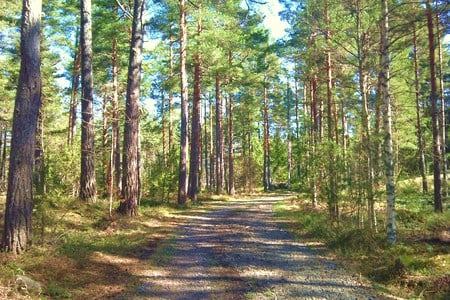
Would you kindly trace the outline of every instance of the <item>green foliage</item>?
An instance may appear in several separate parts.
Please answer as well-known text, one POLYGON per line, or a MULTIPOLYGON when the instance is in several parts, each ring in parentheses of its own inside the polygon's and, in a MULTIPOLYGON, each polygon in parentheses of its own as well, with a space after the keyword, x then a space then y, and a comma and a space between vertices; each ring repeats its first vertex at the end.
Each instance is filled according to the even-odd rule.
POLYGON ((377 282, 387 284, 401 295, 417 296, 424 290, 433 291, 432 297, 438 299, 444 299, 448 289, 445 284, 448 272, 447 268, 450 258, 448 251, 448 244, 438 239, 439 233, 450 228, 450 213, 438 214, 433 213, 431 207, 422 203, 426 201, 422 195, 416 195, 416 198, 399 199, 398 222, 399 238, 400 242, 393 246, 388 245, 384 231, 376 232, 367 228, 356 228, 352 216, 342 215, 338 225, 329 223, 327 210, 313 209, 305 202, 277 203, 274 211, 279 218, 290 220, 290 229, 305 239, 324 242, 333 251, 337 254, 340 261, 349 268, 364 275, 377 282), (417 282, 416 278, 421 278, 417 282))

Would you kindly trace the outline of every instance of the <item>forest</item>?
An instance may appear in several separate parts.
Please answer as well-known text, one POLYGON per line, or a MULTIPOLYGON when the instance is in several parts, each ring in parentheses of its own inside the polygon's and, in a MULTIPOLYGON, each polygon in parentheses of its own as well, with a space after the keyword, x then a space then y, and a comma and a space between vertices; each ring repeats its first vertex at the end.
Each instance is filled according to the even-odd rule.
MULTIPOLYGON (((299 239, 321 242, 342 265, 398 297, 425 299, 444 299, 450 295, 450 231, 448 157, 450 143, 447 136, 450 94, 450 5, 448 1, 352 0, 98 0, 12 1, 0 0, 0 220, 0 297, 57 299, 70 298, 113 297, 92 287, 91 294, 83 290, 94 277, 109 282, 110 269, 102 265, 90 266, 93 255, 110 255, 135 258, 137 249, 146 249, 147 264, 168 263, 175 252, 178 219, 213 211, 220 206, 255 197, 280 197, 270 210, 299 239), (283 37, 274 37, 267 25, 267 13, 276 4, 281 6, 278 16, 287 25, 283 37), (34 295, 30 288, 17 289, 17 275, 29 276, 45 284, 46 288, 34 295), (61 279, 70 272, 81 272, 78 278, 61 279)), ((139 286, 137 277, 127 274, 114 276, 117 285, 139 286)), ((123 300, 134 293, 127 289, 123 300)), ((250 204, 234 211, 246 210, 250 204)))

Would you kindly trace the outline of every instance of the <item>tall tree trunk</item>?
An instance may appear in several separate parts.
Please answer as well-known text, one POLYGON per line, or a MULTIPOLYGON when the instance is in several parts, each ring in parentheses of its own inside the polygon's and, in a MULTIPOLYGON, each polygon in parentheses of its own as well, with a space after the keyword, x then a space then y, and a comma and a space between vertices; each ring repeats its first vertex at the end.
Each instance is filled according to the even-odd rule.
POLYGON ((91 0, 81 0, 81 33, 80 38, 81 54, 81 60, 82 104, 81 161, 80 188, 80 199, 89 202, 96 202, 97 198, 95 170, 94 129, 93 94, 93 81, 92 58, 92 37, 91 14, 91 0))
POLYGON ((384 140, 386 187, 386 202, 387 224, 387 239, 390 244, 395 244, 397 239, 395 203, 395 198, 394 161, 392 130, 392 101, 390 95, 390 76, 389 71, 390 67, 389 48, 389 31, 388 8, 387 0, 382 0, 382 13, 381 58, 381 69, 379 79, 381 81, 380 86, 381 87, 380 96, 384 104, 384 140))
POLYGON ((444 198, 448 196, 447 175, 447 168, 446 145, 446 113, 444 92, 443 69, 442 67, 443 63, 442 53, 441 38, 440 23, 439 18, 439 14, 436 13, 436 40, 438 48, 438 68, 439 88, 440 110, 440 122, 441 144, 442 168, 442 194, 444 198))
POLYGON ((429 0, 426 1, 426 11, 428 32, 429 52, 430 81, 431 83, 430 99, 431 105, 432 128, 433 138, 433 152, 434 186, 434 208, 435 212, 442 212, 443 210, 441 192, 440 164, 441 160, 441 143, 439 129, 439 114, 437 106, 437 92, 436 73, 435 50, 435 41, 432 8, 429 0))
POLYGON ((180 73, 181 95, 181 116, 180 139, 180 149, 179 172, 178 199, 178 204, 185 204, 187 199, 187 169, 188 135, 187 127, 188 111, 187 103, 188 97, 188 82, 186 66, 187 29, 186 18, 186 7, 185 0, 180 0, 180 73))
POLYGON ((137 215, 137 210, 140 197, 140 189, 139 136, 140 130, 139 125, 140 111, 140 107, 139 103, 142 59, 143 35, 143 30, 142 17, 145 0, 134 0, 133 20, 128 72, 126 102, 123 154, 123 193, 125 200, 120 205, 119 210, 122 214, 133 216, 137 215))
POLYGON ((228 106, 228 186, 227 191, 229 195, 234 196, 235 194, 235 184, 234 163, 234 149, 233 145, 234 139, 234 124, 233 120, 234 116, 234 94, 230 93, 229 97, 228 106))
POLYGON ((372 143, 371 141, 370 114, 368 94, 369 75, 365 69, 365 59, 367 56, 366 46, 362 32, 362 9, 360 6, 361 4, 358 0, 357 25, 357 39, 358 63, 359 85, 360 94, 362 101, 362 118, 363 132, 362 143, 367 155, 365 158, 366 162, 366 169, 365 174, 367 198, 367 210, 370 227, 374 227, 376 230, 376 218, 374 206, 374 175, 372 143))
POLYGON ((204 118, 203 123, 204 121, 204 125, 203 142, 204 140, 203 146, 204 158, 205 180, 205 185, 207 189, 211 189, 210 184, 209 171, 210 173, 209 166, 209 155, 208 157, 209 150, 210 144, 209 146, 208 130, 207 121, 208 123, 207 110, 207 99, 205 99, 204 104, 204 118))
MULTIPOLYGON (((334 103, 332 90, 333 88, 332 67, 331 56, 331 49, 330 38, 331 32, 329 29, 329 25, 328 2, 325 2, 324 16, 327 29, 326 30, 326 38, 327 46, 326 59, 327 81, 327 115, 328 137, 328 141, 333 148, 335 147, 335 126, 337 129, 337 124, 334 119, 335 112, 334 111, 334 103)), ((328 200, 329 212, 332 219, 336 220, 339 216, 337 189, 337 185, 336 158, 333 149, 329 153, 329 180, 330 178, 328 200)))
POLYGON ((18 254, 22 253, 32 242, 33 182, 34 154, 36 131, 41 100, 40 45, 41 16, 42 4, 41 0, 23 0, 22 5, 21 44, 20 50, 21 58, 20 71, 14 110, 12 135, 8 185, 5 210, 4 227, 1 246, 2 250, 18 254))
MULTIPOLYGON (((201 102, 201 91, 202 69, 202 54, 200 50, 197 50, 196 57, 196 61, 194 73, 194 91, 192 115, 191 136, 191 151, 190 156, 189 179, 188 197, 193 201, 197 201, 198 186, 199 178, 199 170, 201 166, 200 162, 201 160, 201 151, 200 147, 201 139, 201 118, 200 114, 201 102)), ((200 49, 201 44, 200 37, 202 30, 202 21, 200 17, 197 24, 197 35, 198 33, 197 45, 200 49)), ((199 9, 201 13, 201 3, 199 9)))
POLYGON ((112 65, 112 82, 113 86, 112 109, 112 166, 112 173, 114 177, 114 181, 117 191, 117 195, 121 194, 122 181, 121 170, 120 139, 119 116, 119 98, 118 75, 118 59, 117 38, 114 38, 113 42, 112 65))
POLYGON ((224 138, 222 117, 223 101, 221 94, 220 87, 220 79, 219 75, 216 75, 215 82, 216 111, 216 158, 216 164, 215 162, 216 168, 216 194, 223 194, 224 180, 224 138))
POLYGON ((215 187, 215 157, 215 150, 214 152, 215 146, 213 132, 213 107, 212 98, 210 98, 209 101, 209 110, 210 114, 209 119, 209 133, 210 131, 209 138, 209 147, 210 145, 209 152, 210 163, 209 165, 210 173, 210 188, 212 191, 215 187))
POLYGON ((72 145, 75 134, 76 128, 77 111, 76 110, 78 103, 78 93, 79 83, 81 68, 81 48, 79 42, 79 34, 77 29, 76 38, 76 50, 74 54, 73 65, 73 69, 71 87, 71 95, 69 116, 68 139, 68 145, 72 145))
POLYGON ((426 166, 425 153, 425 147, 423 135, 422 131, 421 110, 420 98, 419 77, 418 54, 416 25, 413 23, 413 46, 414 58, 415 90, 416 112, 416 117, 417 135, 418 143, 419 165, 419 170, 421 175, 422 181, 422 193, 428 193, 428 187, 426 175, 427 170, 426 166))
POLYGON ((265 77, 264 82, 263 117, 263 144, 264 158, 263 163, 264 161, 263 170, 263 181, 264 191, 267 191, 271 189, 270 166, 270 156, 269 151, 270 153, 269 136, 269 112, 268 93, 266 85, 267 83, 265 77))

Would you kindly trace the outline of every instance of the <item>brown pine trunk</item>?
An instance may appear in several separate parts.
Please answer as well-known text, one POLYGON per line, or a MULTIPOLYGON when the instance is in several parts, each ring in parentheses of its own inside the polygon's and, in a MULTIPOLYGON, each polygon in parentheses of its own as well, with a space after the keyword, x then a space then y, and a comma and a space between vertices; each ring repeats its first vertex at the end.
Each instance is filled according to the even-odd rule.
POLYGON ((422 131, 421 110, 420 98, 419 77, 418 54, 416 28, 415 24, 412 25, 414 26, 413 33, 413 46, 414 58, 415 90, 416 112, 416 117, 417 135, 418 143, 419 165, 419 170, 421 175, 422 181, 422 193, 428 193, 428 187, 426 175, 427 170, 426 168, 425 151, 425 147, 423 135, 422 131))
POLYGON ((41 195, 45 193, 45 177, 44 144, 44 115, 42 109, 40 109, 38 119, 36 134, 36 142, 34 154, 35 155, 34 170, 34 185, 37 193, 41 195))
POLYGON ((22 9, 21 42, 20 52, 21 56, 20 72, 14 111, 9 172, 4 222, 4 227, 1 246, 2 250, 16 254, 20 254, 30 246, 32 242, 33 182, 34 154, 36 131, 41 100, 40 45, 41 16, 42 4, 41 0, 23 0, 22 9))
POLYGON ((235 185, 234 162, 234 149, 233 145, 234 139, 234 124, 233 120, 234 116, 233 114, 234 110, 234 94, 230 93, 228 105, 228 188, 227 190, 228 194, 232 196, 235 195, 235 185))
POLYGON ((181 116, 180 139, 180 149, 179 172, 178 199, 178 204, 185 204, 187 199, 187 163, 188 141, 187 121, 188 115, 188 109, 187 105, 188 97, 188 82, 186 66, 186 61, 187 55, 186 51, 187 41, 187 32, 186 7, 185 0, 180 0, 180 73, 181 95, 181 116))
POLYGON ((433 159, 434 181, 434 208, 435 212, 443 212, 441 192, 441 181, 440 174, 441 170, 440 166, 441 158, 441 143, 439 129, 439 115, 437 105, 437 93, 436 72, 435 49, 435 41, 432 8, 429 0, 426 1, 426 11, 428 32, 429 52, 430 81, 431 83, 430 99, 431 107, 432 127, 433 139, 433 159))
POLYGON ((110 189, 110 185, 109 187, 110 179, 112 176, 112 168, 110 168, 110 151, 107 151, 108 145, 108 113, 107 109, 108 101, 108 97, 105 92, 103 97, 102 110, 102 152, 103 168, 102 172, 103 176, 103 183, 105 186, 105 195, 110 189))
MULTIPOLYGON (((334 136, 335 132, 335 126, 337 129, 337 124, 334 117, 335 114, 334 109, 334 104, 332 91, 333 87, 331 52, 330 38, 331 32, 328 28, 329 24, 328 4, 326 1, 324 12, 324 16, 327 28, 326 33, 327 50, 326 55, 327 84, 327 115, 328 137, 329 144, 334 146, 335 141, 337 142, 334 136)), ((330 183, 328 205, 330 215, 332 219, 336 220, 339 216, 338 202, 337 191, 337 184, 336 159, 334 153, 334 151, 330 151, 329 156, 329 167, 328 167, 330 183)))
POLYGON ((209 171, 210 179, 210 190, 214 190, 216 181, 215 180, 216 176, 215 171, 215 146, 213 134, 213 107, 212 100, 210 97, 209 102, 209 110, 210 114, 209 119, 209 159, 210 163, 209 165, 210 173, 209 171))
POLYGON ((143 35, 142 17, 144 5, 144 0, 135 0, 134 3, 132 33, 130 47, 127 87, 126 104, 124 133, 123 160, 123 190, 124 200, 119 207, 119 211, 123 214, 130 216, 136 216, 140 197, 139 143, 139 129, 140 107, 139 103, 142 59, 143 35))
MULTIPOLYGON (((266 87, 264 87, 263 120, 263 148, 264 154, 263 177, 263 181, 264 191, 267 191, 271 189, 270 166, 270 157, 269 150, 270 152, 269 137, 269 111, 268 96, 268 92, 266 87)), ((264 81, 264 86, 266 83, 266 78, 264 81)))
MULTIPOLYGON (((196 55, 196 63, 194 73, 194 92, 192 114, 191 137, 190 168, 189 166, 189 182, 188 197, 193 201, 197 201, 198 186, 199 178, 199 170, 201 166, 200 162, 201 160, 201 151, 200 147, 201 139, 201 118, 200 114, 201 98, 202 63, 202 54, 199 49, 196 55)), ((202 22, 199 18, 197 31, 199 39, 202 31, 202 22)), ((201 44, 198 38, 197 45, 199 48, 201 44)), ((200 6, 199 10, 201 10, 200 6)))
POLYGON ((7 131, 6 126, 3 125, 2 130, 3 128, 3 141, 1 145, 0 143, 0 147, 2 147, 2 152, 0 166, 0 190, 3 190, 6 186, 6 174, 7 148, 7 131))
POLYGON ((216 164, 215 162, 216 170, 216 194, 223 194, 224 180, 224 139, 223 128, 222 115, 223 101, 222 97, 220 93, 220 77, 216 74, 215 83, 216 110, 216 158, 216 164))
POLYGON ((80 186, 80 193, 79 198, 87 202, 96 202, 97 198, 95 170, 94 129, 93 94, 93 81, 92 58, 92 39, 91 16, 91 0, 81 0, 81 33, 80 38, 81 54, 81 60, 82 106, 81 145, 81 163, 80 186))

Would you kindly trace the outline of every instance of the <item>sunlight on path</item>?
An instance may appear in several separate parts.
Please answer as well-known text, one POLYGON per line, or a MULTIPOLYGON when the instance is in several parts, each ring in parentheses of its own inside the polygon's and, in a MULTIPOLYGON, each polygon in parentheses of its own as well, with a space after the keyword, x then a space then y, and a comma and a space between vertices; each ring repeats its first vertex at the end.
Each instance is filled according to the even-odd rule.
POLYGON ((174 253, 168 260, 155 267, 148 268, 133 299, 387 299, 375 294, 371 288, 360 282, 356 276, 349 276, 332 261, 320 255, 301 242, 295 241, 292 235, 281 228, 272 215, 272 206, 278 201, 285 199, 285 196, 270 196, 253 199, 243 199, 232 201, 229 205, 200 216, 192 217, 180 230, 181 234, 174 242, 174 253))

